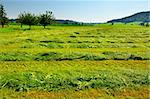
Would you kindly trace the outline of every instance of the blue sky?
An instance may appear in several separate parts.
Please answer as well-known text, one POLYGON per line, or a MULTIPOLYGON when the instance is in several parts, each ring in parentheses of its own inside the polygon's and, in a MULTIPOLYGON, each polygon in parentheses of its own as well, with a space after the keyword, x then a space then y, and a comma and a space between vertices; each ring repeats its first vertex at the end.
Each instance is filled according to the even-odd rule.
POLYGON ((56 19, 67 19, 74 20, 82 22, 105 22, 109 20, 119 18, 133 14, 138 12, 150 10, 148 6, 148 0, 0 0, 5 7, 8 17, 12 18, 16 18, 20 12, 26 11, 27 12, 31 12, 37 14, 44 12, 47 10, 53 11, 54 15, 56 19))

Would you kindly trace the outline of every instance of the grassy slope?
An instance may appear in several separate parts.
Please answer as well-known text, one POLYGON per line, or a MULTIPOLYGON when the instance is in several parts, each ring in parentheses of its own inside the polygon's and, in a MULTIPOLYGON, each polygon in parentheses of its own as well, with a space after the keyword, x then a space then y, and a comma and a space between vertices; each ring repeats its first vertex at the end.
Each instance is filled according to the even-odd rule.
MULTIPOLYGON (((60 97, 73 98, 71 97, 77 98, 81 97, 86 98, 94 97, 92 98, 103 97, 120 97, 128 96, 135 97, 148 97, 148 87, 149 83, 148 79, 149 61, 147 60, 134 60, 126 61, 132 54, 141 59, 149 59, 148 51, 149 49, 149 28, 142 27, 134 25, 118 25, 110 26, 112 25, 89 26, 52 26, 47 29, 43 30, 42 27, 35 26, 30 30, 26 30, 26 26, 24 29, 20 29, 19 26, 13 25, 7 28, 0 29, 0 55, 1 59, 0 63, 1 87, 0 96, 4 97, 8 97, 15 98, 18 96, 22 97, 26 96, 33 97, 37 96, 42 97, 48 96, 56 98, 60 97), (35 56, 41 57, 49 52, 62 53, 63 57, 68 58, 79 57, 78 54, 87 54, 86 61, 83 61, 86 59, 78 59, 71 61, 34 61, 35 56), (111 60, 103 61, 95 61, 93 54, 101 57, 102 56, 111 60), (122 61, 114 60, 117 56, 118 59, 123 59, 122 61), (8 62, 8 60, 21 60, 19 61, 8 62), (51 80, 52 84, 48 84, 47 80, 51 80), (52 75, 53 80, 49 78, 46 78, 52 75), (45 85, 42 84, 41 81, 45 81, 45 85), (71 54, 75 54, 78 53, 76 57, 71 54), (26 80, 29 76, 30 80, 26 80), (30 57, 23 57, 28 55, 30 57), (64 81, 68 81, 65 84, 64 81), (29 91, 27 92, 21 92, 23 91, 29 91), (71 85, 67 83, 72 83, 71 85), (67 90, 65 92, 62 90, 67 90), (30 86, 27 84, 31 84, 30 86), (51 92, 47 92, 51 90, 51 92)), ((40 60, 55 58, 48 54, 48 57, 40 58, 40 60)))

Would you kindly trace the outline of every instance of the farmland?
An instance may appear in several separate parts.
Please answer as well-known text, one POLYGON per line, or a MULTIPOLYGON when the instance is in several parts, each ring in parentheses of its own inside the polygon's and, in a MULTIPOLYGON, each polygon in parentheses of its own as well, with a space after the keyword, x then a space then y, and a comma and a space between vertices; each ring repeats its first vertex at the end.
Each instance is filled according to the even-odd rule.
POLYGON ((138 25, 126 24, 128 25, 121 24, 117 24, 113 25, 109 24, 99 24, 101 25, 89 26, 49 26, 45 29, 39 26, 33 26, 31 30, 28 30, 28 26, 24 26, 21 29, 19 25, 11 25, 8 27, 0 29, 0 94, 1 98, 18 98, 16 97, 27 98, 25 97, 34 98, 36 97, 45 98, 49 97, 54 98, 82 98, 86 99, 97 98, 117 98, 121 97, 136 98, 149 98, 149 60, 150 38, 149 39, 150 32, 150 27, 143 27, 138 25))

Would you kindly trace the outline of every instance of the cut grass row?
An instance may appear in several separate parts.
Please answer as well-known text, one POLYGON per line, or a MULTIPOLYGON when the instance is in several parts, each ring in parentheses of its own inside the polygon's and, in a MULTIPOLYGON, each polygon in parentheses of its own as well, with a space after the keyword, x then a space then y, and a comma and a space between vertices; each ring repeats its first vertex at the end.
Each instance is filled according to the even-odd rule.
MULTIPOLYGON (((109 60, 105 61, 60 61, 62 62, 54 61, 49 61, 45 62, 43 61, 39 62, 35 61, 23 62, 9 62, 1 61, 0 64, 0 69, 1 67, 0 74, 0 94, 5 97, 13 95, 15 93, 14 97, 21 96, 26 96, 35 97, 40 91, 41 93, 42 98, 46 96, 53 97, 50 95, 54 95, 56 99, 56 93, 60 94, 60 97, 66 97, 67 93, 69 93, 68 97, 72 96, 73 94, 74 97, 75 93, 79 93, 83 95, 85 95, 92 92, 89 90, 92 90, 96 92, 95 97, 109 97, 120 96, 116 94, 119 93, 118 94, 123 97, 123 95, 128 94, 125 96, 132 97, 148 97, 148 86, 150 85, 149 78, 149 61, 118 61, 109 60), (141 92, 136 90, 143 90, 143 94, 139 95, 137 93, 141 92), (101 92, 102 94, 98 93, 101 92), (36 90, 35 92, 33 91, 36 90)), ((78 95, 76 96, 81 97, 83 96, 78 95)), ((86 98, 90 98, 90 95, 89 97, 86 98)))
POLYGON ((17 29, 18 26, 14 26, 12 24, 9 28, 3 29, 0 30, 0 45, 3 47, 14 47, 18 48, 22 47, 27 48, 31 48, 36 46, 41 47, 42 45, 48 48, 64 48, 68 47, 73 48, 101 48, 105 47, 109 48, 114 47, 120 48, 121 47, 128 47, 132 48, 141 47, 149 47, 149 28, 147 28, 136 26, 135 27, 129 26, 128 28, 125 26, 115 27, 117 26, 106 26, 108 27, 102 26, 85 26, 77 27, 79 26, 69 27, 65 26, 61 27, 55 26, 50 27, 50 29, 43 30, 37 29, 40 27, 36 26, 35 25, 35 29, 28 31, 24 31, 21 29, 17 29), (12 30, 13 31, 8 31, 8 30, 12 30))
POLYGON ((108 90, 110 91, 103 89, 93 89, 83 90, 79 91, 67 90, 52 92, 43 91, 35 90, 27 92, 16 92, 12 90, 4 89, 0 90, 0 98, 2 99, 6 98, 4 99, 107 99, 105 98, 114 99, 144 99, 148 99, 149 97, 149 87, 145 86, 141 86, 135 89, 131 88, 126 88, 122 90, 118 90, 114 91, 115 90, 108 90))
POLYGON ((127 52, 117 52, 109 51, 105 51, 101 53, 79 52, 72 52, 68 53, 70 52, 65 53, 59 52, 46 52, 34 54, 30 53, 22 52, 7 52, 9 53, 4 52, 0 53, 0 61, 29 61, 33 60, 40 61, 48 61, 53 60, 57 61, 70 60, 94 60, 92 61, 97 60, 97 61, 102 60, 149 60, 150 58, 148 54, 148 52, 137 52, 135 53, 131 52, 133 53, 127 52))

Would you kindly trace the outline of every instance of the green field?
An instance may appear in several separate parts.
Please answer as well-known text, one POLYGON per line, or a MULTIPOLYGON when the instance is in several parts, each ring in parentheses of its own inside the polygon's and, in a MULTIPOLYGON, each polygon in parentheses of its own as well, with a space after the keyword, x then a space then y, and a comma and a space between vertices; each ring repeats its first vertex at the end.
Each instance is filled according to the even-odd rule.
POLYGON ((149 74, 149 63, 150 57, 149 53, 150 45, 150 28, 136 25, 128 24, 127 25, 121 24, 109 25, 111 24, 100 24, 102 25, 90 26, 49 26, 45 29, 40 26, 33 26, 31 30, 28 30, 28 26, 24 26, 21 29, 19 25, 11 25, 8 27, 0 29, 0 99, 14 99, 18 98, 25 99, 29 98, 38 99, 36 98, 44 99, 51 98, 62 99, 67 98, 65 99, 79 98, 83 99, 112 98, 138 98, 149 99, 149 87, 150 83, 149 74))

